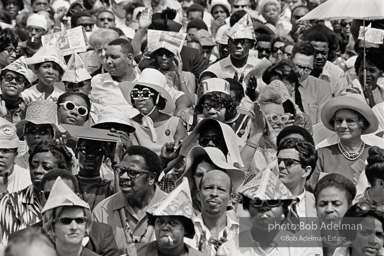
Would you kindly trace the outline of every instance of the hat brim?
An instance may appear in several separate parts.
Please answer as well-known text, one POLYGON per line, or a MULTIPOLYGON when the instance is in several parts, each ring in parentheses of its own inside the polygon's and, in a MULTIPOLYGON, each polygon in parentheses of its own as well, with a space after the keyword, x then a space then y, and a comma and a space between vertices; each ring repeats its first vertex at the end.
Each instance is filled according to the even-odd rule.
POLYGON ((125 125, 128 131, 128 133, 134 133, 136 131, 135 127, 128 123, 123 120, 118 120, 112 117, 111 118, 107 119, 109 118, 104 119, 102 122, 98 122, 98 123, 91 126, 93 128, 97 128, 101 129, 100 126, 102 124, 110 123, 114 123, 122 125, 125 125))
POLYGON ((46 62, 53 62, 57 64, 61 67, 63 73, 67 70, 67 66, 61 61, 56 57, 54 56, 48 56, 42 57, 44 56, 33 57, 33 56, 28 59, 27 60, 27 64, 30 65, 34 65, 46 62))
POLYGON ((378 120, 376 116, 372 110, 364 101, 357 98, 353 96, 348 95, 336 97, 330 100, 323 108, 321 114, 321 119, 325 127, 332 131, 335 131, 335 129, 332 125, 332 120, 338 110, 344 109, 348 109, 353 110, 357 112, 366 119, 369 124, 368 128, 361 134, 367 134, 375 132, 378 128, 378 120))
POLYGON ((174 102, 170 94, 163 88, 157 85, 151 83, 141 82, 140 83, 136 82, 121 82, 120 84, 119 82, 119 87, 122 92, 124 97, 129 104, 133 106, 130 95, 132 90, 133 90, 136 85, 142 85, 152 89, 156 91, 160 94, 160 96, 166 100, 166 103, 165 108, 159 111, 166 114, 172 114, 176 107, 174 102))
POLYGON ((58 132, 61 132, 59 128, 58 128, 56 124, 52 123, 44 122, 40 120, 36 120, 32 119, 33 120, 22 120, 15 125, 16 127, 16 132, 18 137, 21 138, 26 134, 24 134, 25 130, 25 127, 27 123, 32 123, 36 125, 46 124, 51 125, 54 132, 54 136, 56 134, 58 134, 58 132))
MULTIPOLYGON (((190 223, 187 224, 186 222, 184 225, 186 229, 187 226, 191 227, 191 231, 191 233, 187 235, 184 236, 191 239, 193 239, 195 234, 195 230, 192 227, 194 227, 194 225, 193 220, 190 219, 182 215, 168 215, 166 216, 170 216, 183 217, 184 220, 190 223)), ((156 218, 156 217, 165 216, 165 215, 153 215, 151 212, 150 214, 147 210, 146 214, 148 219, 148 221, 150 225, 154 225, 156 218)))

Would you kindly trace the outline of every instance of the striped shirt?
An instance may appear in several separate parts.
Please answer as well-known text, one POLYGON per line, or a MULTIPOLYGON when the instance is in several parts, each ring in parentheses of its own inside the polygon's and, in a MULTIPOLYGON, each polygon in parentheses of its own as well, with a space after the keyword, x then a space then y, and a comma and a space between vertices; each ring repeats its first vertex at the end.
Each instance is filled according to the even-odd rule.
POLYGON ((31 185, 26 188, 17 192, 5 195, 0 201, 0 225, 2 238, 1 243, 5 245, 8 241, 9 234, 34 224, 42 220, 41 209, 40 204, 35 195, 33 191, 33 185, 31 185))

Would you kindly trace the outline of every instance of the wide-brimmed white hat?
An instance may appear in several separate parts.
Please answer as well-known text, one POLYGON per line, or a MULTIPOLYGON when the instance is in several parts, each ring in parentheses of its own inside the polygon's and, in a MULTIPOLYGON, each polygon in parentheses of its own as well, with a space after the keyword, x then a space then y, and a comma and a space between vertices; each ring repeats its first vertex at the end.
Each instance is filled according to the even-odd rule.
POLYGON ((102 124, 109 123, 115 123, 119 124, 124 125, 126 126, 129 133, 133 133, 136 130, 132 123, 130 122, 129 118, 128 113, 120 110, 116 108, 106 108, 98 114, 98 121, 91 127, 94 128, 100 128, 101 123, 102 124))
POLYGON ((191 168, 194 162, 197 157, 207 155, 214 165, 226 172, 232 181, 234 193, 243 183, 245 178, 245 173, 241 170, 228 163, 223 153, 220 149, 213 147, 206 147, 204 148, 200 146, 196 146, 191 149, 187 156, 185 161, 186 163, 185 171, 184 172, 178 181, 180 181, 183 177, 187 177, 190 181, 190 183, 194 182, 193 179, 193 174, 191 168))
POLYGON ((13 148, 18 148, 19 144, 19 140, 17 135, 16 133, 16 129, 15 125, 3 118, 0 118, 0 148, 12 149, 13 148))
POLYGON ((321 119, 325 127, 326 127, 330 130, 335 131, 335 129, 332 125, 332 119, 334 118, 335 114, 338 110, 345 109, 353 110, 357 112, 366 119, 369 124, 368 128, 364 131, 362 131, 362 134, 367 134, 375 132, 378 128, 378 120, 376 116, 363 97, 363 96, 356 94, 348 94, 350 95, 340 96, 333 98, 326 103, 322 109, 321 114, 321 119))
POLYGON ((122 92, 124 97, 130 105, 133 105, 131 99, 131 92, 133 88, 137 85, 142 85, 152 89, 159 93, 161 97, 166 100, 166 106, 160 112, 167 114, 171 114, 175 109, 175 103, 170 95, 166 89, 167 83, 166 77, 159 71, 155 69, 149 68, 145 68, 142 72, 139 78, 136 82, 123 82, 119 84, 119 87, 122 92))

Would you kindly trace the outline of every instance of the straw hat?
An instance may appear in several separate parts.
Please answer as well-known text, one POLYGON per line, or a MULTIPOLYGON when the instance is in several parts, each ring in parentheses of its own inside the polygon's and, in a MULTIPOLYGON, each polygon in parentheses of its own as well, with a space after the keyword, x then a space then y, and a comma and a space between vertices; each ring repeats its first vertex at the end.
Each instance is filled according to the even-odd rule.
POLYGON ((92 78, 86 69, 84 63, 80 57, 76 52, 74 52, 69 60, 67 64, 68 68, 65 72, 62 78, 62 82, 67 82, 78 83, 83 81, 92 79, 92 78))
POLYGON ((119 87, 122 92, 124 97, 130 105, 133 105, 131 99, 131 92, 133 88, 137 85, 142 85, 152 89, 158 92, 162 98, 166 99, 166 105, 164 109, 159 111, 168 114, 172 113, 175 109, 175 104, 171 96, 166 89, 167 84, 166 77, 159 71, 155 69, 149 68, 145 68, 142 72, 139 78, 136 82, 123 82, 119 84, 119 87))
POLYGON ((94 128, 100 128, 101 124, 110 123, 115 123, 119 124, 124 125, 126 126, 129 133, 133 133, 136 130, 132 123, 130 122, 129 117, 126 112, 120 110, 116 108, 104 108, 103 111, 99 113, 97 117, 98 119, 97 123, 96 123, 91 127, 94 128))
POLYGON ((30 85, 32 82, 32 80, 30 76, 30 71, 28 68, 25 57, 23 56, 22 56, 1 70, 2 75, 7 70, 15 72, 23 76, 28 82, 30 85))
POLYGON ((192 200, 189 187, 188 181, 189 180, 185 178, 181 184, 167 196, 164 200, 157 203, 146 211, 149 222, 152 224, 155 222, 156 217, 161 216, 175 216, 184 217, 188 222, 184 227, 190 227, 187 237, 192 239, 195 232, 193 228, 193 211, 192 200))
POLYGON ((196 146, 191 149, 187 156, 185 161, 186 163, 185 171, 184 172, 179 180, 180 181, 183 177, 187 177, 192 184, 193 181, 192 176, 192 172, 191 167, 197 157, 207 155, 210 159, 214 165, 226 172, 232 181, 233 187, 233 192, 237 191, 239 187, 243 184, 245 177, 245 173, 241 170, 228 163, 223 153, 220 149, 212 147, 206 147, 204 148, 200 146, 196 146))
POLYGON ((12 149, 13 148, 18 148, 19 144, 19 140, 17 136, 16 129, 15 125, 9 122, 5 119, 4 118, 0 118, 0 148, 12 149))
POLYGON ((277 175, 276 175, 269 169, 265 169, 257 175, 247 182, 239 189, 239 193, 253 200, 257 199, 264 200, 295 200, 295 198, 289 190, 280 180, 277 175))
POLYGON ((248 13, 242 17, 234 26, 230 28, 227 34, 231 39, 245 39, 256 40, 256 37, 254 32, 253 23, 251 17, 249 13, 248 13))
POLYGON ((66 71, 67 67, 65 63, 65 61, 61 51, 58 45, 57 44, 57 40, 53 39, 51 42, 47 43, 43 46, 31 57, 27 59, 27 63, 28 65, 32 65, 52 61, 50 62, 54 62, 60 66, 63 72, 66 71))
POLYGON ((341 96, 333 98, 326 103, 323 108, 321 112, 321 119, 325 127, 332 131, 336 131, 334 127, 331 123, 337 111, 343 109, 348 109, 353 110, 357 112, 368 121, 369 125, 367 129, 361 133, 364 134, 368 134, 374 132, 378 129, 378 120, 376 116, 372 110, 367 104, 364 99, 361 95, 353 94, 348 94, 350 95, 341 96))
POLYGON ((42 210, 42 214, 47 211, 58 207, 65 206, 75 206, 84 208, 89 209, 89 205, 78 197, 63 181, 60 176, 58 177, 53 185, 53 186, 48 199, 45 205, 42 210))
POLYGON ((22 120, 16 124, 17 131, 17 135, 21 138, 24 134, 24 129, 26 124, 30 122, 37 125, 42 124, 50 124, 55 132, 57 129, 56 125, 57 123, 57 103, 50 101, 34 101, 27 105, 26 112, 26 116, 24 120, 22 120))

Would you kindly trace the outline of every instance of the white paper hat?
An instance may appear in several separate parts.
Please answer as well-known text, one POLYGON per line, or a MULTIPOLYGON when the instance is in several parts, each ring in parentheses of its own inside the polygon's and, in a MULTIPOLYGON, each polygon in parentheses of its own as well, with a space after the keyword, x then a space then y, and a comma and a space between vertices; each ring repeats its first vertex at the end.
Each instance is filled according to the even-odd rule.
POLYGON ((55 208, 63 206, 76 206, 84 208, 89 209, 89 205, 84 201, 79 198, 64 182, 61 178, 62 177, 58 177, 53 185, 53 186, 48 199, 45 205, 42 210, 42 213, 55 208))
POLYGON ((3 118, 0 118, 0 148, 5 148, 9 149, 14 148, 18 148, 19 144, 19 140, 17 135, 16 133, 16 129, 15 125, 3 118))
POLYGON ((62 78, 62 82, 67 82, 78 83, 83 81, 92 79, 92 78, 86 69, 84 63, 79 55, 75 52, 74 52, 69 60, 67 64, 67 69, 64 74, 62 78))
POLYGON ((29 70, 24 55, 13 62, 9 64, 9 65, 2 69, 2 72, 8 70, 15 72, 23 76, 28 82, 30 85, 32 82, 32 78, 31 80, 30 74, 31 70, 29 70))
POLYGON ((34 26, 42 28, 46 31, 48 30, 48 24, 47 20, 44 15, 34 13, 36 14, 32 14, 27 20, 26 27, 30 26, 34 26))
POLYGON ((228 36, 232 39, 245 39, 256 40, 256 37, 254 32, 253 23, 251 17, 249 13, 247 13, 232 27, 231 27, 227 33, 228 36))

